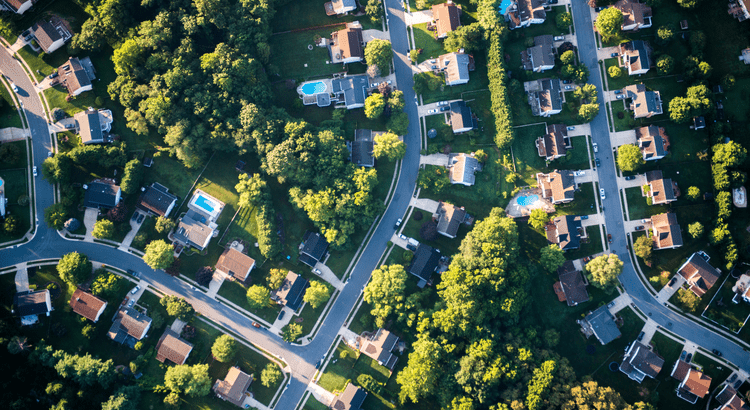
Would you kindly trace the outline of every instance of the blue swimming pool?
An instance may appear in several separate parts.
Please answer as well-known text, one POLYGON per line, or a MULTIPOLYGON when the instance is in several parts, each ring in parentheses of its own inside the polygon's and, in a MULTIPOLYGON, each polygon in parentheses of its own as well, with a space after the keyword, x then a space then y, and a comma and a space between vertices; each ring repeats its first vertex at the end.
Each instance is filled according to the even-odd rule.
POLYGON ((517 200, 518 204, 522 206, 529 206, 534 204, 539 200, 539 196, 537 195, 531 195, 527 196, 519 196, 517 200))
POLYGON ((2 187, 4 183, 4 182, 1 178, 0 180, 0 187, 2 187))
POLYGON ((512 4, 512 0, 502 0, 500 5, 499 8, 500 14, 505 14, 505 12, 510 5, 512 4))
POLYGON ((319 82, 307 83, 302 85, 301 90, 305 95, 313 95, 325 92, 327 87, 325 83, 318 81, 319 82))
POLYGON ((205 210, 209 213, 212 213, 214 210, 215 204, 210 200, 201 195, 197 197, 194 204, 205 210))

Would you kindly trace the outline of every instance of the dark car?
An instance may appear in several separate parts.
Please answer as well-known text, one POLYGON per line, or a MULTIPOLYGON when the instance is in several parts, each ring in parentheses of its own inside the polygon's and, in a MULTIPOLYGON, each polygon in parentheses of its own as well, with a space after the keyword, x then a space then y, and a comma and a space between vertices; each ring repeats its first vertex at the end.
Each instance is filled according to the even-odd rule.
POLYGON ((743 382, 742 380, 739 380, 735 382, 734 387, 735 389, 739 389, 743 382))
POLYGON ((606 235, 608 236, 608 242, 611 243, 612 243, 612 235, 610 234, 606 235))
POLYGON ((676 277, 673 277, 668 284, 669 287, 673 286, 676 281, 676 277))
POLYGON ((145 215, 143 214, 139 214, 138 218, 137 223, 142 223, 145 217, 145 215))
POLYGON ((138 217, 141 214, 137 212, 135 212, 132 217, 131 219, 132 221, 136 221, 138 217))
POLYGON ((439 109, 440 112, 444 112, 450 110, 450 107, 448 106, 444 106, 439 109))
POLYGON ((597 12, 601 12, 605 7, 596 7, 595 10, 597 12))
POLYGON ((643 337, 645 336, 645 332, 642 331, 637 338, 638 341, 642 341, 643 337))
POLYGON ((48 76, 49 79, 53 79, 57 77, 58 76, 58 72, 54 72, 48 76))
POLYGON ((629 176, 627 176, 623 178, 627 181, 634 180, 635 178, 635 176, 631 176, 633 175, 629 176))
POLYGON ((318 360, 315 364, 315 369, 318 369, 320 367, 321 363, 320 359, 319 362, 318 360))
POLYGON ((614 52, 616 53, 611 53, 611 57, 618 57, 619 55, 619 53, 614 52))
POLYGON ((570 84, 573 82, 570 80, 563 80, 562 83, 565 84, 570 84))
POLYGON ((688 353, 687 357, 686 357, 685 361, 689 363, 691 360, 693 355, 692 353, 688 353))
POLYGON ((587 215, 583 215, 579 217, 582 219, 580 220, 585 220, 589 218, 589 216, 587 215))
POLYGON ((277 320, 282 320, 285 314, 285 311, 282 310, 279 314, 277 320))
POLYGON ((641 225, 637 226, 635 228, 636 231, 641 231, 645 229, 645 227, 641 225))
POLYGON ((737 378, 737 373, 735 373, 730 377, 729 382, 730 383, 734 382, 737 378))
POLYGON ((718 350, 716 349, 712 349, 712 351, 716 356, 721 357, 722 357, 722 353, 718 350))
POLYGON ((600 159, 599 158, 595 158, 595 163, 596 167, 600 167, 601 165, 600 159))
POLYGON ((680 358, 680 359, 684 360, 686 357, 686 352, 684 351, 682 351, 680 358))

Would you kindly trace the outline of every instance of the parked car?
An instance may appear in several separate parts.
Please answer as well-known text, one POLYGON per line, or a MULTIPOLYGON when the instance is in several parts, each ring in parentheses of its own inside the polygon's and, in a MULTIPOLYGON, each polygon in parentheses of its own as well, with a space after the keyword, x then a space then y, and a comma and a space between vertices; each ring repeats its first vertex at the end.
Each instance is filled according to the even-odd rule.
POLYGON ((140 289, 140 286, 136 286, 136 287, 132 289, 130 293, 132 294, 136 294, 140 289))
POLYGON ((602 166, 601 165, 600 159, 599 158, 595 158, 595 165, 598 167, 602 166))
POLYGON ((444 106, 449 105, 449 101, 442 101, 437 103, 437 106, 444 106))
POLYGON ((583 258, 583 263, 586 263, 592 259, 591 255, 583 258))
POLYGON ((611 53, 611 57, 618 57, 619 55, 619 53, 615 52, 616 53, 611 53))
POLYGON ((47 154, 48 159, 49 158, 53 156, 53 152, 51 151, 50 150, 47 154))
POLYGON ((735 382, 734 387, 735 390, 739 389, 740 387, 743 383, 743 381, 741 380, 739 380, 735 382))
POLYGON ((440 108, 439 111, 442 112, 448 111, 451 108, 448 106, 444 106, 440 108))
POLYGON ((282 320, 285 314, 285 312, 283 309, 279 314, 277 320, 282 320))
POLYGON ((139 217, 139 213, 137 212, 135 212, 131 218, 131 221, 137 221, 138 215, 139 217))
POLYGON ((730 383, 734 382, 737 378, 737 373, 733 373, 729 380, 729 384, 730 383))
POLYGON ((552 39, 555 41, 562 41, 566 38, 563 36, 556 36, 552 39))
POLYGON ((319 269, 315 268, 311 271, 315 274, 319 276, 322 276, 322 273, 319 269))
POLYGON ((432 110, 428 110, 427 114, 434 114, 439 112, 439 110, 437 109, 430 109, 432 110))
POLYGON ((595 153, 598 153, 598 144, 596 143, 592 143, 592 146, 595 153))
POLYGON ((585 220, 589 219, 589 216, 587 215, 583 215, 579 217, 582 219, 580 220, 585 220))
POLYGON ((58 72, 54 72, 48 76, 49 79, 53 79, 57 77, 58 76, 58 72))
POLYGON ((377 86, 381 83, 374 83, 369 85, 371 86, 370 87, 372 88, 379 87, 377 86))
POLYGON ((39 176, 38 175, 37 167, 35 165, 32 170, 33 172, 33 176, 35 177, 39 176))
POLYGON ((573 82, 570 80, 563 80, 562 83, 565 84, 570 84, 573 82))
POLYGON ((603 201, 606 197, 605 190, 602 188, 600 188, 600 196, 603 201))
POLYGON ((605 7, 596 7, 595 10, 597 13, 602 11, 605 7))
POLYGON ((609 308, 610 308, 614 307, 615 303, 615 301, 610 302, 607 306, 609 308))
POLYGON ((132 308, 135 303, 135 300, 131 299, 128 304, 127 306, 130 308, 132 308))
POLYGON ((138 224, 142 223, 144 219, 145 215, 143 214, 139 214, 137 221, 138 224))
POLYGON ((573 88, 574 87, 570 85, 566 85, 565 88, 565 90, 572 90, 573 88))
POLYGON ((648 219, 643 219, 642 218, 641 223, 648 223, 651 221, 648 219))
POLYGON ((718 350, 716 349, 712 349, 712 351, 716 356, 721 357, 722 357, 722 353, 718 350))
POLYGON ((257 328, 261 328, 261 325, 258 323, 254 321, 252 322, 252 326, 257 328))
POLYGON ((567 129, 569 131, 575 130, 575 126, 568 126, 567 129))
POLYGON ((624 99, 625 95, 624 97, 624 94, 620 94, 616 96, 617 101, 618 100, 620 100, 624 99))
POLYGON ((675 277, 673 277, 668 284, 669 287, 673 286, 676 281, 677 278, 675 277))
POLYGON ((133 276, 137 276, 135 271, 131 269, 127 269, 127 273, 133 276))
POLYGON ((608 239, 608 242, 611 243, 612 243, 612 235, 610 234, 607 235, 608 239))
POLYGON ((693 354, 692 353, 688 353, 686 358, 685 361, 689 363, 691 360, 693 356, 693 354))
POLYGON ((614 94, 621 94, 623 93, 622 90, 616 90, 615 89, 614 94))
POLYGON ((629 176, 625 176, 624 179, 627 181, 634 180, 635 178, 635 176, 631 176, 633 175, 629 176))
POLYGON ((395 229, 399 228, 402 222, 402 218, 398 218, 395 224, 394 229, 395 229))
POLYGON ((318 369, 320 367, 321 363, 320 359, 319 362, 318 360, 315 364, 315 369, 318 369))
POLYGON ((557 4, 558 2, 558 0, 548 0, 547 3, 550 4, 557 4))
POLYGON ((686 351, 683 350, 680 357, 681 360, 685 360, 686 356, 687 352, 686 354, 686 351))
POLYGON ((637 338, 638 341, 642 341, 643 337, 645 336, 645 332, 642 331, 637 338))
POLYGON ((641 231, 645 229, 645 227, 641 225, 637 226, 635 228, 636 231, 641 231))

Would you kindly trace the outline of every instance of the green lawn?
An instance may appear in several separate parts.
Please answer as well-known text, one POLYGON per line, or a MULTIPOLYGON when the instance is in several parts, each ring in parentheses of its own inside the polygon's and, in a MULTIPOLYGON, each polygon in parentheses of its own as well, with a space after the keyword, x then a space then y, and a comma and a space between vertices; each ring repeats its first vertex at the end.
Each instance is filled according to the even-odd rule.
POLYGON ((574 200, 567 204, 555 205, 556 212, 553 216, 568 215, 588 215, 596 212, 595 205, 595 196, 593 183, 581 183, 575 194, 574 200))
MULTIPOLYGON (((457 237, 452 239, 446 236, 439 234, 436 240, 431 241, 423 238, 420 234, 421 226, 432 220, 432 215, 428 212, 415 208, 410 218, 406 221, 402 233, 408 237, 414 238, 419 241, 439 250, 446 255, 452 255, 458 252, 458 248, 461 242, 466 235, 472 228, 471 226, 461 225, 458 232, 457 237)), ((392 253, 401 254, 402 259, 406 251, 402 251, 402 248, 396 247, 392 253)), ((472 209, 468 208, 466 210, 469 214, 473 214, 472 209)), ((461 206, 459 203, 454 205, 461 206)))
POLYGON ((436 31, 429 31, 427 28, 428 23, 419 24, 413 25, 415 45, 416 50, 422 50, 419 55, 418 53, 417 62, 421 63, 429 59, 436 58, 446 53, 442 41, 436 38, 436 31))
MULTIPOLYGON (((469 102, 475 99, 485 99, 489 101, 489 91, 483 96, 474 94, 473 91, 486 90, 488 86, 487 68, 486 57, 485 53, 480 51, 472 54, 475 60, 475 70, 470 72, 470 81, 464 85, 449 86, 443 85, 434 91, 427 91, 421 96, 424 104, 445 100, 464 99, 474 111, 474 107, 469 102)), ((487 117, 489 121, 493 121, 491 117, 487 117)), ((487 102, 487 107, 489 107, 489 102, 487 102)))
POLYGON ((337 347, 332 357, 323 374, 319 379, 318 384, 325 389, 331 392, 341 391, 345 388, 347 380, 353 380, 350 376, 354 369, 357 359, 357 352, 341 342, 337 347), (342 358, 342 353, 346 356, 342 358))
MULTIPOLYGON (((728 276, 720 287, 719 291, 702 315, 720 324, 733 332, 738 333, 741 329, 750 314, 750 305, 740 300, 738 304, 731 301, 736 294, 731 290, 735 283, 734 279, 728 276)), ((717 282, 714 287, 719 286, 717 282)))
POLYGON ((668 205, 647 205, 647 198, 642 195, 641 187, 633 187, 625 189, 630 219, 631 220, 645 219, 657 214, 668 212, 670 208, 668 205))
POLYGON ((219 290, 218 294, 244 309, 260 317, 270 323, 274 322, 280 310, 279 305, 269 305, 268 307, 258 310, 251 309, 247 301, 246 292, 247 294, 247 288, 237 282, 225 281, 219 290))
POLYGON ((346 16, 327 16, 324 7, 324 2, 313 0, 295 0, 284 4, 283 9, 278 9, 271 23, 271 29, 275 33, 334 24, 342 24, 353 21, 358 21, 362 24, 364 29, 369 29, 373 28, 382 30, 381 22, 373 23, 368 16, 355 16, 353 12, 346 16))
POLYGON ((303 408, 303 410, 328 410, 329 408, 325 405, 316 400, 314 396, 310 395, 303 408))
POLYGON ((21 128, 23 126, 21 118, 15 106, 15 103, 5 86, 0 86, 0 94, 2 98, 0 101, 0 128, 11 127, 21 128))
MULTIPOLYGON (((695 353, 692 360, 693 364, 702 367, 702 372, 706 375, 712 378, 711 386, 713 387, 717 386, 729 377, 733 370, 730 368, 700 353, 695 353)), ((703 399, 704 404, 706 399, 703 399)))
POLYGON ((591 255, 602 252, 603 250, 601 230, 598 225, 586 227, 586 231, 588 238, 587 242, 582 242, 586 239, 582 240, 580 249, 569 251, 565 253, 566 259, 571 260, 579 259, 591 255))
MULTIPOLYGON (((301 323, 303 331, 302 333, 302 337, 306 336, 311 333, 318 319, 323 312, 326 306, 327 302, 322 304, 316 309, 312 309, 314 308, 309 304, 306 303, 299 316, 292 319, 295 323, 301 323)), ((332 286, 331 289, 333 291, 332 286)))
POLYGON ((672 364, 678 360, 681 354, 684 345, 677 342, 661 333, 656 332, 652 338, 650 344, 654 347, 654 351, 665 360, 665 367, 672 366, 672 364))
MULTIPOLYGON (((20 238, 28 231, 31 226, 31 217, 30 213, 31 201, 23 206, 18 204, 19 197, 24 196, 28 196, 28 172, 27 168, 17 168, 13 169, 6 169, 0 170, 0 176, 4 181, 5 198, 9 201, 6 205, 6 217, 11 214, 17 218, 17 229, 12 235, 4 230, 0 230, 0 243, 9 241, 20 238)), ((21 156, 24 160, 19 162, 25 163, 26 156, 25 141, 20 141, 24 146, 21 156)))

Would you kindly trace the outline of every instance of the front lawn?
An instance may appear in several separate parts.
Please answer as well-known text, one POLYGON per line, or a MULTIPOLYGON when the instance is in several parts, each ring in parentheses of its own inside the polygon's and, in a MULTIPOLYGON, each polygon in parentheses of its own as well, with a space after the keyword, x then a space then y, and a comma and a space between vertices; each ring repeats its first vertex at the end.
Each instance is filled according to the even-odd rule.
MULTIPOLYGON (((442 85, 434 91, 428 91, 422 94, 423 103, 426 104, 446 100, 463 99, 471 106, 470 101, 483 98, 489 101, 489 97, 489 92, 485 92, 486 96, 478 95, 471 92, 475 91, 486 90, 488 86, 486 55, 481 51, 477 51, 472 54, 475 61, 475 70, 470 72, 470 81, 465 84, 452 86, 442 85)), ((488 117, 488 121, 494 121, 493 117, 488 117)), ((489 108, 489 102, 486 104, 489 108)))
POLYGON ((7 87, 0 85, 0 127, 4 128, 11 127, 22 128, 23 124, 20 116, 16 108, 15 102, 9 93, 7 87))
POLYGON ((582 241, 579 249, 565 252, 565 256, 567 260, 574 260, 598 253, 603 252, 602 237, 601 231, 599 225, 594 225, 586 228, 586 232, 588 237, 587 242, 582 241))
POLYGON ((647 201, 647 197, 643 196, 642 193, 641 187, 633 187, 631 188, 626 188, 625 191, 629 214, 629 220, 647 219, 654 215, 661 214, 669 211, 669 205, 648 205, 647 201))
POLYGON ((427 29, 428 23, 424 23, 420 24, 412 25, 414 33, 415 49, 422 50, 418 55, 417 62, 421 63, 429 59, 437 58, 441 55, 446 53, 445 49, 444 49, 442 40, 438 40, 436 37, 436 31, 431 31, 427 29))
POLYGON ((596 206, 593 182, 581 183, 574 195, 574 200, 566 204, 555 205, 556 212, 553 216, 568 215, 588 215, 596 213, 596 206))
POLYGON ((357 361, 357 352, 341 342, 333 354, 323 374, 318 381, 318 385, 331 392, 341 391, 345 388, 347 380, 357 379, 356 377, 352 378, 350 376, 357 361))
POLYGON ((269 323, 273 323, 280 310, 279 306, 274 304, 267 307, 257 310, 251 309, 247 301, 246 292, 247 294, 247 288, 237 282, 225 280, 218 292, 218 295, 223 297, 244 309, 260 317, 269 323))
POLYGON ((363 29, 370 29, 374 28, 382 30, 382 23, 373 23, 368 16, 355 16, 354 11, 348 15, 343 15, 327 16, 324 7, 324 2, 313 0, 295 0, 284 4, 282 8, 277 9, 273 19, 271 21, 271 28, 274 33, 324 26, 335 24, 344 24, 347 22, 358 21, 363 25, 363 29))
MULTIPOLYGON (((22 195, 28 197, 28 171, 26 167, 20 168, 0 170, 0 177, 4 182, 4 195, 8 202, 6 205, 6 217, 10 215, 14 216, 17 220, 17 226, 15 231, 12 235, 3 229, 0 230, 0 243, 2 243, 20 238, 28 231, 31 226, 31 216, 30 212, 31 202, 30 198, 25 206, 19 205, 18 200, 22 195)), ((20 157, 22 157, 25 165, 26 155, 26 141, 19 141, 23 146, 20 157)))
MULTIPOLYGON (((460 226, 456 238, 452 238, 439 234, 435 240, 425 240, 420 233, 421 227, 426 223, 432 221, 432 214, 415 207, 408 221, 404 221, 405 225, 402 233, 406 236, 415 239, 432 247, 440 250, 442 254, 450 256, 457 253, 462 240, 473 227, 463 224, 460 226)), ((401 254, 401 258, 409 252, 399 247, 395 247, 391 254, 401 254)), ((473 210, 469 208, 465 208, 468 214, 473 215, 473 210)), ((463 205, 459 203, 454 205, 459 206, 463 205)), ((404 265, 409 266, 410 261, 404 265)))
POLYGON ((734 278, 727 276, 714 298, 702 315, 720 324, 733 332, 738 333, 741 329, 750 314, 750 305, 740 299, 738 304, 731 301, 736 294, 731 290, 736 282, 734 278))
MULTIPOLYGON (((335 26, 289 33, 276 34, 271 37, 270 43, 275 65, 278 69, 277 73, 272 72, 271 74, 278 74, 278 78, 282 80, 291 79, 302 81, 315 78, 329 77, 334 73, 347 71, 343 64, 329 64, 330 58, 328 47, 319 47, 315 45, 316 38, 330 38, 331 33, 345 28, 343 24, 335 26)), ((360 63, 352 63, 352 65, 363 65, 360 63)))

